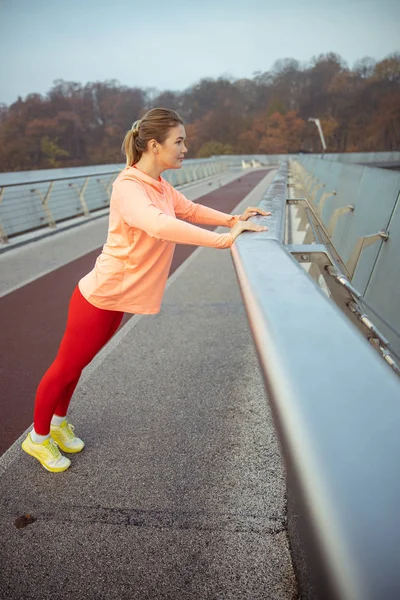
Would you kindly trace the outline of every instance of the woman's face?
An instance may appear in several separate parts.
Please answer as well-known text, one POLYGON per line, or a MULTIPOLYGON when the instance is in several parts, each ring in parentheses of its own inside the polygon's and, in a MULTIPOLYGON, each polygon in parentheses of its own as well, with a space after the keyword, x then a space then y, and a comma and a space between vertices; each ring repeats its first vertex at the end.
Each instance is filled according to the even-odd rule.
POLYGON ((169 134, 166 140, 161 144, 157 144, 157 149, 158 151, 157 158, 163 169, 176 169, 181 168, 184 156, 188 150, 185 145, 186 135, 184 126, 180 124, 169 130, 169 134))

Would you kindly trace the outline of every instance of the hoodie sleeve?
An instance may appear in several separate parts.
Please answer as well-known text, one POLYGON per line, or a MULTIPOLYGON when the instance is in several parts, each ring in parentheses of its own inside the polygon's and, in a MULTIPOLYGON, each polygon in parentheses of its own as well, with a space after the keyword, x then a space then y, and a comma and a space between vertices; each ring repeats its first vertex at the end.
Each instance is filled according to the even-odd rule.
POLYGON ((142 230, 152 237, 158 239, 183 244, 221 248, 228 248, 233 244, 233 239, 230 233, 222 234, 211 232, 168 215, 163 212, 152 202, 141 183, 127 179, 121 179, 115 187, 114 205, 126 223, 131 226, 142 230))
POLYGON ((202 224, 206 225, 223 226, 231 228, 236 224, 240 217, 240 215, 231 215, 191 201, 188 199, 180 192, 171 186, 174 202, 175 215, 180 219, 194 223, 202 224))

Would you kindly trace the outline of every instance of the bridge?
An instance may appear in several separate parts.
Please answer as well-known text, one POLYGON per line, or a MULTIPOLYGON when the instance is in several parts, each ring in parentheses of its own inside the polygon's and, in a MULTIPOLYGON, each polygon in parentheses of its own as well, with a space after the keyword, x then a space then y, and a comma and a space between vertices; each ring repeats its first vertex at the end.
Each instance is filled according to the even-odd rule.
POLYGON ((70 416, 87 445, 66 473, 52 477, 21 452, 20 443, 31 424, 35 387, 55 354, 63 332, 70 293, 80 277, 90 269, 106 238, 110 184, 121 165, 61 172, 0 175, 2 371, 0 486, 1 493, 0 598, 29 598, 61 597, 152 599, 249 598, 394 599, 400 597, 398 508, 400 500, 398 461, 400 454, 400 337, 400 173, 386 169, 400 163, 397 153, 356 157, 327 155, 218 157, 204 161, 189 161, 185 169, 166 175, 187 197, 234 214, 253 204, 271 210, 267 232, 240 235, 230 253, 178 245, 160 315, 125 317, 118 333, 85 370, 72 402, 70 416))

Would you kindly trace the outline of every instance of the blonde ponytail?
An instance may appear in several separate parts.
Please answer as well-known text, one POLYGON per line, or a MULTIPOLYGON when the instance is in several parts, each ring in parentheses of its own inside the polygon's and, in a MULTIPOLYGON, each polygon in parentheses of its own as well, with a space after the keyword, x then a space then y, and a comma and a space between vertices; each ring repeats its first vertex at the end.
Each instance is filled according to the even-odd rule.
POLYGON ((173 110, 161 108, 154 108, 147 112, 141 119, 134 122, 131 129, 126 133, 121 149, 126 158, 126 167, 132 166, 138 162, 143 154, 147 149, 147 145, 150 140, 154 139, 162 144, 168 136, 169 129, 179 124, 184 124, 179 115, 173 110))
POLYGON ((133 124, 131 129, 126 134, 121 148, 126 157, 126 167, 132 166, 137 163, 140 159, 144 149, 141 144, 139 139, 139 127, 142 120, 136 120, 133 124))

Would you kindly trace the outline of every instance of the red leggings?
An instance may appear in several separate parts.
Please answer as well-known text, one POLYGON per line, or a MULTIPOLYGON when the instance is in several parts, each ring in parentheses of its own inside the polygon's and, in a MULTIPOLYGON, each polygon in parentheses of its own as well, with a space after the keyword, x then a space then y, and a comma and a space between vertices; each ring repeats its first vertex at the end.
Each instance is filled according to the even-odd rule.
POLYGON ((89 303, 82 295, 77 285, 70 301, 66 328, 56 358, 43 377, 37 389, 34 412, 34 428, 36 433, 40 435, 47 435, 50 430, 50 424, 53 414, 60 416, 65 416, 72 396, 83 369, 88 365, 103 346, 107 343, 117 330, 121 322, 124 312, 100 309, 89 303))

